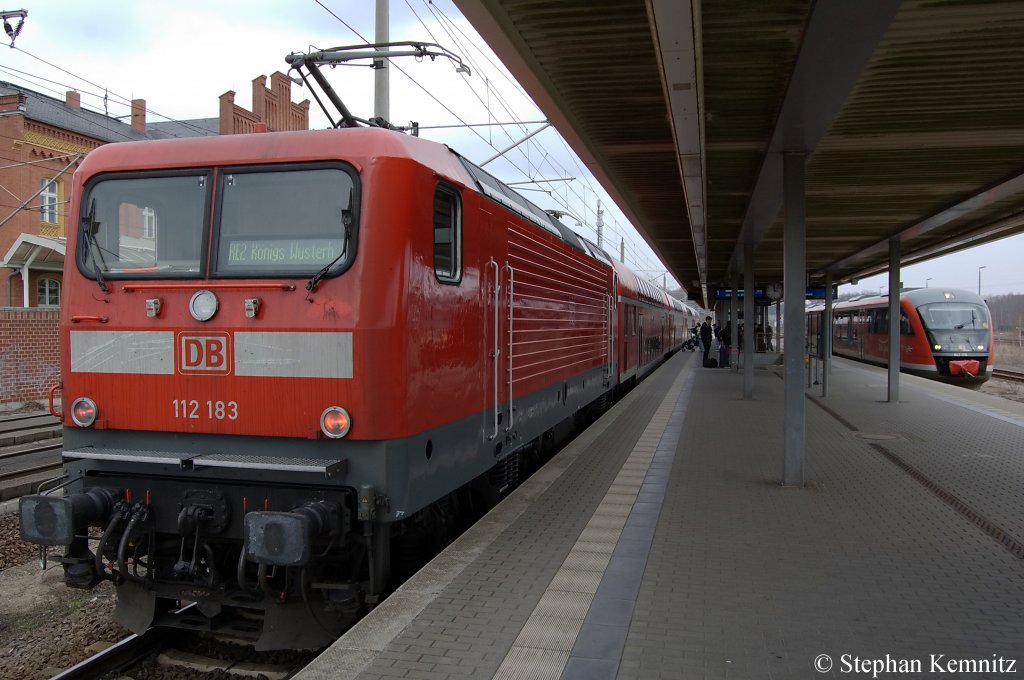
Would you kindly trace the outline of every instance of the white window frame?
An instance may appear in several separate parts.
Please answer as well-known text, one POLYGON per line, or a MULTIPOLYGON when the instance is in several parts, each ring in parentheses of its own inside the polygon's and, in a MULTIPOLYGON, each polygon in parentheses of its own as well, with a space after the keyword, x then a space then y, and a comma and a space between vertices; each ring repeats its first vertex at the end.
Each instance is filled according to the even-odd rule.
POLYGON ((153 239, 156 237, 157 218, 155 211, 150 207, 144 207, 142 210, 142 238, 153 239))
POLYGON ((39 195, 40 201, 40 216, 41 222, 49 224, 59 224, 58 205, 59 207, 59 186, 57 180, 45 177, 40 180, 41 186, 41 191, 39 195))
POLYGON ((40 278, 37 282, 37 305, 41 307, 59 307, 60 303, 60 282, 55 279, 45 278, 40 278), (49 302, 52 293, 56 298, 56 302, 49 302))

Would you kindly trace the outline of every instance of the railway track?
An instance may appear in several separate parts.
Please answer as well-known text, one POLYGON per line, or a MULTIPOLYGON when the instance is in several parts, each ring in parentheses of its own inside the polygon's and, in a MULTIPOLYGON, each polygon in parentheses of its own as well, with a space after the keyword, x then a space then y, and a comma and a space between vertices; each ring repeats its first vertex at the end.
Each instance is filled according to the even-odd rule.
POLYGON ((256 652, 249 646, 207 639, 193 633, 160 627, 152 628, 140 635, 132 635, 54 676, 53 680, 91 680, 98 677, 130 676, 141 675, 151 678, 176 678, 203 673, 217 673, 219 677, 261 677, 282 680, 293 676, 311 661, 315 654, 308 652, 256 652))
POLYGON ((11 498, 24 492, 24 486, 30 482, 37 482, 60 469, 62 442, 60 421, 47 413, 37 412, 0 417, 0 500, 11 498))
POLYGON ((120 673, 140 663, 148 657, 160 651, 167 643, 167 629, 152 629, 140 635, 132 635, 104 650, 88 658, 56 675, 53 680, 87 680, 113 673, 120 673))
POLYGON ((993 368, 993 377, 1011 381, 1024 383, 1024 372, 1005 369, 993 368))

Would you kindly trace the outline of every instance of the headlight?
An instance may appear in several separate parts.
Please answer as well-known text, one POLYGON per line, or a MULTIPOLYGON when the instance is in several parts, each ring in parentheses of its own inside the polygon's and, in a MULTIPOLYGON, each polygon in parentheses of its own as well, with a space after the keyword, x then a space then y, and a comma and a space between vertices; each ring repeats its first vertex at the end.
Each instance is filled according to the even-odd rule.
POLYGON ((351 427, 351 420, 347 411, 341 407, 335 406, 326 408, 320 418, 320 424, 321 430, 327 438, 338 439, 343 438, 349 431, 351 427))
POLYGON ((985 349, 984 345, 980 345, 980 343, 977 347, 978 350, 983 350, 985 349))
POLYGON ((189 310, 194 319, 201 321, 207 321, 213 317, 217 311, 219 303, 217 298, 214 293, 208 290, 199 290, 191 298, 189 304, 189 310))
POLYGON ((942 345, 940 344, 936 344, 932 347, 935 351, 939 351, 942 349, 942 345))
POLYGON ((97 415, 97 407, 94 401, 87 397, 80 397, 73 402, 71 409, 71 416, 74 423, 80 427, 89 427, 95 422, 97 415))

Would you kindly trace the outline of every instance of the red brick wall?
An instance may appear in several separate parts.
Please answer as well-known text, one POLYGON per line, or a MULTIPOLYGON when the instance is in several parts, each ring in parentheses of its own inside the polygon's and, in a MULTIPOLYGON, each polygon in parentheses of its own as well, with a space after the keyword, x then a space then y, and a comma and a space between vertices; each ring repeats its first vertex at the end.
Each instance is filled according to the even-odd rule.
POLYGON ((46 400, 49 387, 59 382, 60 358, 58 335, 58 309, 25 309, 3 308, 0 312, 0 403, 46 400))

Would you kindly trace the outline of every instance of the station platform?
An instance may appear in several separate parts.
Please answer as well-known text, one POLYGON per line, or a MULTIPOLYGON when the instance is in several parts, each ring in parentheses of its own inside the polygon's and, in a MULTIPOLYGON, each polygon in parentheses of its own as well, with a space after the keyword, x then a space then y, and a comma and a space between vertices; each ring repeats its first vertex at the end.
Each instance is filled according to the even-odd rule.
POLYGON ((782 368, 760 365, 755 372, 754 400, 742 400, 742 373, 700 367, 700 354, 677 354, 297 676, 301 680, 412 678, 576 679, 898 677, 1006 677, 1024 672, 1024 405, 902 374, 899 404, 886 404, 886 370, 836 359, 827 400, 808 389, 806 483, 802 488, 782 487, 782 368))

